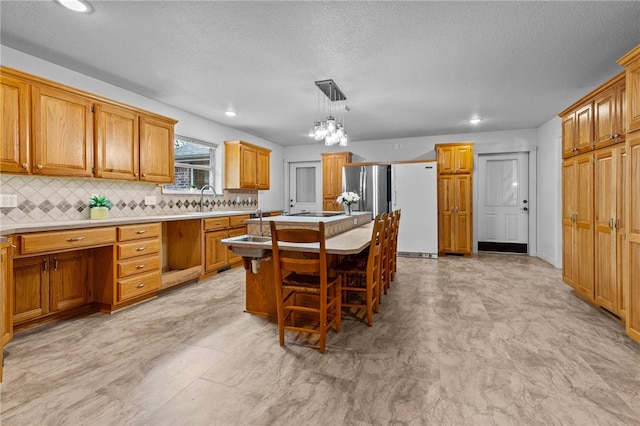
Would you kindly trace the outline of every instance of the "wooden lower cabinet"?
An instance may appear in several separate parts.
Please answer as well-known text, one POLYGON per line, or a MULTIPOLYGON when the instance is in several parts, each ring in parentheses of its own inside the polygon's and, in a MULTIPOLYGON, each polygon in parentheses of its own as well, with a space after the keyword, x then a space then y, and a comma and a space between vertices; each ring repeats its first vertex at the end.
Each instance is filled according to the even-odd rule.
POLYGON ((84 305, 88 302, 89 289, 88 268, 89 254, 84 250, 18 259, 14 260, 14 305, 13 320, 16 325, 61 311, 84 305))
MULTIPOLYGON (((629 269, 624 276, 628 279, 627 290, 627 312, 626 331, 629 336, 640 343, 640 219, 640 130, 632 133, 627 133, 627 163, 628 176, 626 176, 627 188, 627 197, 629 201, 628 212, 627 233, 628 261, 629 269)), ((637 67, 640 71, 640 59, 637 67)))
POLYGON ((214 272, 227 264, 227 248, 222 245, 222 239, 227 238, 227 233, 226 229, 221 231, 214 231, 206 232, 204 237, 205 251, 205 263, 204 268, 206 273, 214 272))
POLYGON ((204 235, 203 239, 204 253, 204 274, 210 274, 228 266, 242 262, 242 256, 236 256, 229 248, 222 245, 222 239, 243 235, 247 232, 245 220, 249 219, 249 215, 236 216, 213 218, 203 220, 204 235))
POLYGON ((470 254, 472 251, 472 238, 471 191, 471 175, 442 175, 438 177, 438 210, 439 232, 439 252, 444 253, 453 253, 470 254))
POLYGON ((599 150, 595 154, 594 181, 594 246, 595 300, 597 304, 618 316, 624 319, 623 279, 626 269, 624 260, 624 247, 625 231, 623 185, 625 178, 625 149, 623 145, 616 148, 599 150))
POLYGON ((563 162, 563 279, 577 292, 590 301, 594 301, 594 266, 593 195, 594 165, 593 154, 585 154, 563 162))
POLYGON ((12 298, 13 277, 12 270, 12 259, 11 240, 8 239, 4 242, 0 243, 0 382, 2 382, 3 372, 3 348, 13 337, 12 298))
POLYGON ((1 332, 0 339, 2 345, 6 345, 13 337, 13 267, 12 257, 13 255, 12 242, 9 238, 6 243, 0 244, 0 308, 2 311, 0 314, 0 320, 2 325, 0 328, 1 332))

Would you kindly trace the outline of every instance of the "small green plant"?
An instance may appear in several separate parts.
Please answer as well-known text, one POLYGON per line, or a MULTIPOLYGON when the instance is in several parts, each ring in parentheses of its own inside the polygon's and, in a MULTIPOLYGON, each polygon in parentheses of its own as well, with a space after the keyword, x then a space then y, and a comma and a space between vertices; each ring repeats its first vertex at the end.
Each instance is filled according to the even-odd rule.
POLYGON ((89 204, 89 208, 100 207, 105 207, 109 209, 110 209, 114 206, 113 205, 110 200, 103 196, 91 196, 89 204))

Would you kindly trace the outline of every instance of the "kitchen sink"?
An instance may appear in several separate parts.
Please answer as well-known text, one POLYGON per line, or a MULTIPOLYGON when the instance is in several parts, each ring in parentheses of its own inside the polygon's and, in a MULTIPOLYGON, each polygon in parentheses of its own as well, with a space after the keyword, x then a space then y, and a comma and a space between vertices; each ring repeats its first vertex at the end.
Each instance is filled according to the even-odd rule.
POLYGON ((252 235, 243 235, 243 236, 232 238, 233 241, 256 242, 257 243, 267 242, 271 242, 272 241, 271 237, 260 236, 252 235))
POLYGON ((229 247, 235 255, 245 257, 257 258, 264 257, 271 248, 271 244, 266 244, 272 242, 271 237, 266 236, 248 235, 243 235, 236 237, 228 238, 222 240, 223 244, 229 247), (264 247, 255 247, 255 244, 259 244, 264 247))

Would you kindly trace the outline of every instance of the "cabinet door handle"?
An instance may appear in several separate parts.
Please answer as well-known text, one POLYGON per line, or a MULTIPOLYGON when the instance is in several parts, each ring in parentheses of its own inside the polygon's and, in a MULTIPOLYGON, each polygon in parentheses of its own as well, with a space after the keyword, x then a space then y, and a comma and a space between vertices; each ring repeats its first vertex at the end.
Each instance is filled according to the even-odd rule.
POLYGON ((147 232, 147 230, 140 230, 136 231, 136 234, 143 234, 147 232))
POLYGON ((146 177, 147 175, 147 173, 145 173, 141 175, 143 176, 141 177, 146 177))
POLYGON ((10 244, 10 245, 13 250, 13 256, 17 256, 16 255, 17 246, 15 244, 11 243, 10 244))
POLYGON ((58 269, 58 258, 56 257, 54 257, 54 271, 57 271, 58 269))
POLYGON ((27 169, 28 168, 28 164, 27 163, 23 163, 22 166, 23 169, 27 169))
POLYGON ((620 220, 621 219, 617 218, 615 220, 615 225, 614 225, 616 230, 619 230, 620 228, 620 220))
POLYGON ((147 283, 143 283, 139 284, 135 287, 140 288, 141 288, 145 286, 146 284, 147 283))
POLYGON ((67 241, 69 242, 80 241, 84 240, 85 237, 75 237, 73 238, 68 238, 67 241))
POLYGON ((136 251, 143 251, 147 249, 147 247, 145 246, 141 247, 139 247, 134 250, 136 251))
POLYGON ((43 165, 39 164, 38 163, 37 168, 38 170, 42 170, 43 169, 43 165))
POLYGON ((139 264, 141 265, 137 265, 136 268, 137 269, 142 269, 146 267, 146 264, 139 264))
POLYGON ((620 137, 620 134, 615 134, 611 137, 614 139, 616 139, 620 137))
POLYGON ((608 224, 609 228, 613 230, 614 228, 614 219, 612 218, 610 218, 608 224))
POLYGON ((43 271, 45 274, 48 270, 48 261, 46 257, 44 258, 43 259, 43 271))

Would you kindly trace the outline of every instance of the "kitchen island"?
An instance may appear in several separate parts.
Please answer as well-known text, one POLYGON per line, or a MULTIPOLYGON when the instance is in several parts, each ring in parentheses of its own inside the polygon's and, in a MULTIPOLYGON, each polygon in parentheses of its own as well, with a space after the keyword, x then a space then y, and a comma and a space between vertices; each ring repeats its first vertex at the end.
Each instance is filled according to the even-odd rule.
MULTIPOLYGON (((351 216, 343 215, 324 217, 281 216, 272 218, 263 221, 263 237, 269 228, 269 221, 275 221, 277 228, 304 228, 317 229, 319 221, 325 223, 325 234, 330 235, 326 239, 326 251, 330 256, 329 264, 335 263, 340 256, 358 253, 365 249, 370 244, 372 224, 370 212, 357 212, 351 216)), ((252 241, 245 236, 233 238, 223 239, 222 244, 242 254, 246 273, 246 312, 275 317, 277 313, 273 269, 273 262, 271 256, 271 240, 266 238, 252 241)), ((285 249, 306 253, 316 253, 320 250, 317 244, 281 244, 285 249)), ((259 236, 259 219, 251 219, 247 222, 249 235, 259 236)))

